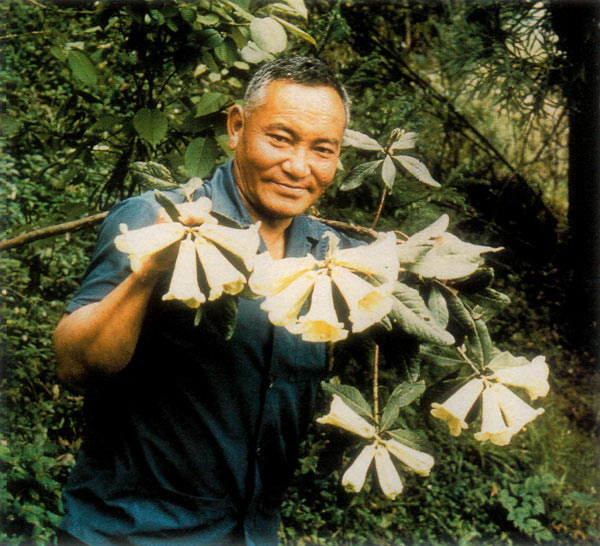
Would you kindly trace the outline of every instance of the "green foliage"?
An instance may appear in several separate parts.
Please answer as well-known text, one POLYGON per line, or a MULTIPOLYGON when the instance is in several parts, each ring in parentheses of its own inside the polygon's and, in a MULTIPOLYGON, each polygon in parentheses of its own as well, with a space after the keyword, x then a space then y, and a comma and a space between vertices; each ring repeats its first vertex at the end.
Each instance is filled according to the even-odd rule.
MULTIPOLYGON (((201 1, 166 2, 0 3, 0 15, 9 30, 1 37, 2 65, 0 228, 7 239, 28 230, 79 217, 143 189, 167 189, 209 174, 214 165, 228 158, 223 112, 240 98, 251 64, 271 57, 280 50, 317 53, 338 70, 355 97, 351 127, 388 146, 398 140, 397 127, 416 133, 414 157, 398 147, 386 165, 379 149, 344 148, 341 170, 331 191, 318 203, 321 216, 370 226, 382 203, 378 229, 415 233, 450 211, 453 231, 470 240, 514 249, 496 261, 498 279, 482 266, 468 279, 449 282, 450 291, 433 281, 416 288, 410 273, 394 313, 397 321, 427 342, 450 342, 446 329, 480 367, 495 357, 488 340, 490 331, 500 350, 529 355, 549 353, 554 371, 553 390, 544 416, 515 445, 503 449, 475 443, 467 433, 455 440, 427 418, 429 398, 405 406, 419 371, 427 381, 457 381, 462 360, 453 348, 423 343, 420 350, 407 339, 381 346, 382 424, 408 444, 426 445, 438 462, 428 480, 404 472, 405 493, 395 502, 376 494, 376 479, 356 496, 339 487, 340 471, 355 458, 347 436, 312 427, 295 480, 284 505, 283 544, 498 544, 598 542, 597 439, 593 431, 593 385, 578 376, 582 360, 566 353, 551 310, 562 308, 548 300, 551 271, 546 262, 530 264, 531 255, 547 252, 542 222, 545 212, 518 183, 523 179, 559 211, 564 209, 566 166, 562 98, 552 83, 560 62, 546 17, 531 3, 311 2, 308 23, 297 2, 201 1), (420 183, 414 173, 417 158, 428 166, 440 189, 420 183)), ((80 442, 80 397, 57 385, 50 335, 84 272, 95 234, 78 232, 45 240, 0 255, 2 302, 2 384, 0 463, 2 471, 0 541, 4 544, 50 544, 61 512, 59 493, 80 442)), ((372 347, 339 346, 335 361, 341 379, 368 390, 368 374, 358 358, 372 347)), ((371 404, 337 385, 330 388, 369 414, 371 404)), ((234 299, 221 312, 224 335, 231 331, 234 299)))

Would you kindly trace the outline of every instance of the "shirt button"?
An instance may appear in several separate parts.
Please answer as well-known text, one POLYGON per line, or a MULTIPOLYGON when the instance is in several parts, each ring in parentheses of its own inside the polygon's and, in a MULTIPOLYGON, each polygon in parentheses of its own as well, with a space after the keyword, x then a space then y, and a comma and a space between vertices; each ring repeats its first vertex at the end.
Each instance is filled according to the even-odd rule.
POLYGON ((260 447, 259 446, 256 450, 256 455, 259 456, 260 456, 262 451, 260 447))

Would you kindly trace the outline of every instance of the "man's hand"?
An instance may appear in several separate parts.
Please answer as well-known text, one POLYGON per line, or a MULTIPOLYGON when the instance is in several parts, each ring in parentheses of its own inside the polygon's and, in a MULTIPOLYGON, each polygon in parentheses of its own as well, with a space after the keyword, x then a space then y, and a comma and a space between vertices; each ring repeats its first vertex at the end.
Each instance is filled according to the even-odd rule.
MULTIPOLYGON (((168 271, 172 271, 177 255, 178 244, 174 244, 169 247, 149 257, 142 267, 137 273, 142 280, 148 280, 159 274, 168 271)), ((205 222, 208 212, 206 202, 199 201, 187 202, 175 205, 179 213, 178 221, 187 226, 198 226, 205 222)), ((167 223, 173 221, 165 209, 161 207, 157 214, 156 223, 167 223)))
MULTIPOLYGON (((206 219, 208 212, 205 201, 199 200, 197 201, 187 202, 175 205, 180 215, 178 221, 187 226, 192 226, 201 225, 206 219)), ((172 220, 164 208, 161 208, 158 213, 156 222, 158 223, 171 222, 172 220)))

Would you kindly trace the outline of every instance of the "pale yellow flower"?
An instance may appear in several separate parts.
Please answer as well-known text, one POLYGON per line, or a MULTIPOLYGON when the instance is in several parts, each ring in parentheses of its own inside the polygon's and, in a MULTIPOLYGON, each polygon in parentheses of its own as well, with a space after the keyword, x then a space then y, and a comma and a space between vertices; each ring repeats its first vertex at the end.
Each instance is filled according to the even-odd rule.
POLYGON ((169 222, 156 224, 133 230, 128 230, 127 224, 120 224, 120 229, 122 233, 116 237, 114 241, 116 248, 120 251, 128 254, 131 264, 131 268, 134 272, 139 270, 142 265, 149 257, 158 252, 165 249, 183 238, 185 234, 185 228, 180 222, 169 222))
POLYGON ((514 433, 513 429, 507 426, 503 419, 496 391, 490 386, 486 386, 482 395, 482 420, 481 431, 474 434, 475 439, 479 441, 483 441, 490 440, 493 444, 501 446, 508 445, 514 433))
POLYGON ((208 298, 209 301, 215 300, 221 296, 224 292, 231 295, 235 295, 242 291, 245 284, 245 276, 232 265, 222 253, 218 250, 216 246, 209 241, 199 237, 195 241, 196 252, 203 268, 210 291, 208 298))
POLYGON ((442 419, 446 422, 453 436, 458 436, 461 431, 468 428, 465 418, 483 390, 483 380, 475 378, 471 380, 447 400, 444 404, 432 403, 432 407, 431 414, 435 417, 442 419))
POLYGON ((349 468, 347 469, 342 478, 341 484, 347 491, 357 493, 361 490, 365 482, 366 476, 375 454, 376 446, 376 442, 363 448, 361 452, 349 468))
POLYGON ((319 274, 316 279, 311 300, 311 305, 308 313, 300 317, 297 324, 288 328, 293 333, 302 334, 303 341, 320 342, 335 342, 346 338, 348 333, 343 324, 339 322, 336 313, 333 302, 331 280, 326 274, 319 274))
POLYGON ((328 414, 315 420, 321 424, 330 424, 352 432, 364 438, 373 438, 375 434, 375 428, 363 418, 346 405, 340 397, 334 394, 328 414))
POLYGON ((391 439, 383 442, 388 451, 416 473, 422 476, 428 476, 434 464, 434 458, 428 454, 409 447, 395 440, 391 439))
POLYGON ((379 236, 374 242, 368 245, 339 250, 335 250, 330 257, 331 262, 336 265, 344 267, 374 276, 383 283, 392 283, 397 279, 399 267, 398 259, 396 251, 396 238, 393 232, 388 232, 379 236))
POLYGON ((331 277, 345 299, 349 309, 349 320, 353 323, 352 332, 361 332, 373 324, 378 322, 390 312, 392 307, 391 284, 375 287, 355 274, 342 267, 332 266, 331 271, 331 277))
POLYGON ((384 494, 388 498, 393 499, 403 491, 403 485, 401 479, 393 463, 387 450, 383 446, 379 445, 376 448, 374 456, 377 474, 379 483, 384 494))
POLYGON ((525 425, 529 423, 544 412, 543 408, 536 409, 532 407, 516 395, 502 384, 496 383, 492 387, 496 394, 500 408, 508 426, 512 429, 513 434, 518 432, 523 429, 525 425))
POLYGON ((162 300, 179 300, 189 307, 193 308, 197 308, 207 299, 201 292, 198 284, 195 245, 190 239, 186 239, 180 242, 179 250, 169 288, 168 292, 163 296, 162 300))
POLYGON ((527 365, 504 368, 498 370, 488 379, 494 379, 503 384, 522 388, 526 390, 530 398, 534 400, 539 397, 543 397, 547 395, 550 387, 548 381, 549 369, 544 356, 542 355, 536 357, 527 365))
POLYGON ((264 296, 270 296, 278 293, 303 274, 314 269, 316 264, 316 259, 310 254, 304 257, 293 257, 276 260, 272 259, 267 251, 258 255, 255 260, 253 272, 249 279, 249 286, 254 293, 264 296))
POLYGON ((312 291, 316 277, 316 272, 312 271, 307 271, 293 281, 277 294, 267 297, 261 305, 262 309, 268 312, 269 319, 271 323, 277 326, 287 326, 294 325, 297 321, 298 315, 304 303, 312 291))
POLYGON ((253 224, 246 229, 232 228, 226 226, 204 223, 197 228, 197 233, 213 242, 241 258, 248 271, 252 270, 254 262, 260 241, 258 230, 260 224, 253 224))

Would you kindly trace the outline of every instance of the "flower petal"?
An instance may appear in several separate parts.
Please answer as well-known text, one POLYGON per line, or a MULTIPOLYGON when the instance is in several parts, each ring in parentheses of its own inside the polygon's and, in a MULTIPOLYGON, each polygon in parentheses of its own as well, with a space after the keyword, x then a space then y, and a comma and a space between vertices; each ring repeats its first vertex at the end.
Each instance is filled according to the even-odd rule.
POLYGON ((195 240, 195 249, 205 274, 207 282, 210 288, 209 301, 215 300, 221 296, 223 292, 231 295, 235 295, 242 291, 246 281, 245 276, 232 265, 222 253, 218 250, 216 246, 207 240, 200 237, 195 240))
POLYGON ((198 233, 241 258, 246 268, 251 272, 260 242, 258 231, 259 224, 253 224, 246 229, 233 228, 225 226, 205 223, 196 228, 198 233))
POLYGON ((387 450, 378 444, 374 455, 377 474, 379 483, 384 494, 388 498, 393 499, 403 491, 403 485, 401 479, 393 463, 387 450))
POLYGON ((315 258, 310 254, 304 257, 296 258, 298 257, 285 258, 277 260, 272 259, 268 251, 258 255, 255 259, 254 268, 249 280, 249 286, 254 293, 264 296, 270 296, 276 294, 287 287, 293 281, 308 271, 314 269, 316 262, 315 258))
POLYGON ((496 394, 500 408, 508 426, 516 433, 524 428, 524 426, 533 420, 544 412, 543 408, 536 409, 532 407, 516 395, 502 384, 496 383, 492 387, 496 394))
POLYGON ((320 342, 333 342, 338 341, 347 337, 348 331, 344 329, 343 324, 339 322, 337 316, 333 303, 331 280, 326 274, 319 274, 316 279, 312 296, 310 309, 308 313, 300 317, 297 324, 288 328, 293 333, 302 334, 303 341, 320 342))
POLYGON ((269 319, 271 323, 277 326, 288 326, 296 323, 300 311, 304 303, 312 291, 316 277, 316 272, 312 271, 307 271, 277 294, 267 297, 261 305, 262 309, 268 312, 269 319))
POLYGON ((347 491, 357 493, 361 490, 364 484, 368 470, 375 454, 376 446, 375 443, 364 447, 359 455, 348 469, 347 469, 342 478, 341 484, 347 491))
POLYGON ((422 476, 428 476, 434 464, 434 458, 428 454, 409 447, 395 440, 388 440, 383 442, 387 450, 415 472, 422 476))
POLYGON ((342 267, 332 266, 331 271, 331 277, 345 299, 349 309, 349 320, 353 323, 352 332, 361 332, 373 324, 378 322, 390 312, 392 307, 391 284, 386 284, 375 287, 355 274, 342 267))
POLYGON ((548 381, 549 369, 544 356, 541 355, 536 357, 528 364, 521 366, 510 367, 499 369, 488 379, 494 379, 503 384, 523 388, 525 389, 532 400, 534 400, 539 397, 543 397, 547 395, 550 387, 548 381))
POLYGON ((471 380, 447 400, 444 404, 432 403, 432 407, 431 414, 435 417, 443 419, 447 424, 453 436, 458 436, 463 428, 467 430, 468 426, 464 420, 483 389, 483 380, 475 378, 471 380))
POLYGON ((396 251, 396 238, 393 232, 389 232, 381 235, 372 244, 339 250, 333 253, 331 260, 334 264, 374 276, 384 283, 394 282, 397 279, 399 267, 398 259, 396 251))
POLYGON ((363 418, 346 405, 338 395, 333 395, 329 413, 315 420, 321 424, 330 424, 352 432, 364 438, 373 438, 375 434, 375 428, 363 418))
POLYGON ((497 393, 488 385, 484 390, 482 396, 482 422, 481 431, 474 434, 475 439, 479 441, 484 441, 488 440, 497 445, 501 446, 508 445, 514 433, 512 429, 505 424, 500 408, 497 393))
POLYGON ((190 239, 186 239, 181 242, 170 285, 169 290, 162 298, 164 300, 179 300, 189 307, 194 308, 198 308, 206 299, 204 295, 200 291, 197 278, 197 269, 195 247, 194 243, 190 239))
POLYGON ((117 249, 129 255, 132 271, 137 271, 146 260, 152 255, 168 247, 183 238, 185 234, 185 228, 180 222, 168 222, 164 223, 160 223, 129 231, 126 224, 120 224, 120 229, 122 233, 115 238, 114 242, 117 249))

